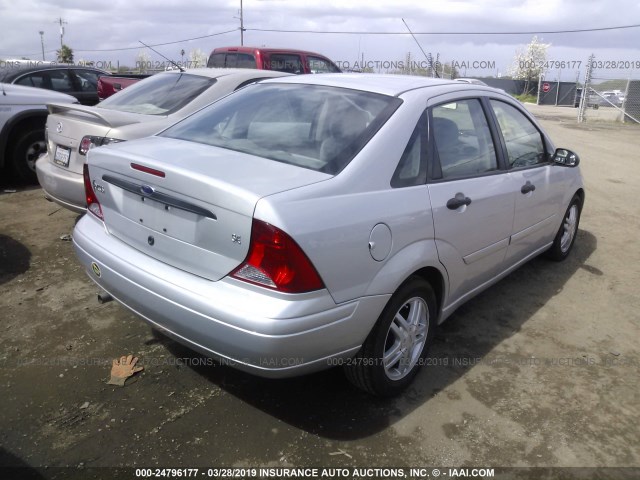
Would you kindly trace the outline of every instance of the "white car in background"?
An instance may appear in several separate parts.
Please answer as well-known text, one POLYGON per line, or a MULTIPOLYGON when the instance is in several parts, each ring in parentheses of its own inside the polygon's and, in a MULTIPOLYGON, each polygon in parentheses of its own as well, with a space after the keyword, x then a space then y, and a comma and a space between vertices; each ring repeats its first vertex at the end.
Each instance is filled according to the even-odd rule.
POLYGON ((46 103, 53 102, 71 104, 78 101, 73 97, 66 94, 44 89, 10 84, 0 83, 0 167, 4 167, 11 172, 14 180, 28 182, 35 180, 35 164, 38 157, 46 152, 44 129, 47 113, 46 103))
POLYGON ((95 147, 145 137, 159 132, 181 119, 220 98, 251 83, 264 79, 291 75, 281 72, 246 69, 218 69, 204 68, 159 73, 141 81, 110 97, 93 107, 55 103, 48 104, 50 114, 47 121, 47 153, 35 164, 38 180, 44 191, 46 198, 78 213, 85 212, 86 206, 83 179, 83 168, 88 150, 95 147))

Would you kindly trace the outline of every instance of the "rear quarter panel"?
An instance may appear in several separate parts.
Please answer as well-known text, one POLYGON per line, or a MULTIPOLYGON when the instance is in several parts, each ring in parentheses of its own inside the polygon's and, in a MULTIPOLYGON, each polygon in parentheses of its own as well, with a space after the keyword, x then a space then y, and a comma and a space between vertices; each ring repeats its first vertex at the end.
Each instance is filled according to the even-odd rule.
POLYGON ((403 104, 356 157, 340 174, 326 181, 261 199, 256 206, 255 217, 280 227, 295 239, 313 263, 335 301, 339 303, 367 295, 391 294, 413 273, 423 267, 433 266, 442 272, 435 248, 430 203, 426 185, 404 188, 391 188, 390 182, 402 154, 425 106, 424 93, 416 92, 407 95, 403 104), (372 228, 380 223, 386 224, 392 232, 391 251, 383 261, 375 261, 368 250, 372 228))

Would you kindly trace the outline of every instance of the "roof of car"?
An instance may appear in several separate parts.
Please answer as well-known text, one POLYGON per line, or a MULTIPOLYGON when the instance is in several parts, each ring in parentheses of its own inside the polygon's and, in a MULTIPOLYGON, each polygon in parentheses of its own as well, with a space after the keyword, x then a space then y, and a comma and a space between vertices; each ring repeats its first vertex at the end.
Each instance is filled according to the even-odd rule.
POLYGON ((193 68, 191 69, 185 69, 184 73, 176 69, 159 73, 160 74, 176 74, 185 73, 213 78, 219 78, 232 75, 237 77, 238 76, 249 78, 272 78, 290 76, 294 74, 282 72, 267 70, 228 68, 193 68))
POLYGON ((449 85, 459 90, 471 88, 476 89, 485 89, 494 91, 495 89, 478 85, 474 85, 447 79, 437 79, 418 76, 387 74, 336 73, 334 74, 299 75, 288 78, 276 80, 279 82, 309 84, 330 86, 362 90, 392 96, 397 96, 405 92, 419 88, 449 85))
POLYGON ((218 47, 213 50, 212 53, 231 53, 229 52, 251 53, 257 51, 265 53, 283 53, 302 54, 319 56, 327 58, 323 55, 312 51, 301 50, 283 47, 284 48, 268 47, 237 46, 230 46, 226 47, 218 47))
POLYGON ((110 75, 110 73, 101 69, 95 67, 70 64, 44 64, 40 65, 19 65, 0 68, 0 79, 7 81, 7 80, 11 81, 16 77, 26 73, 64 68, 72 68, 76 70, 88 70, 96 72, 100 72, 106 75, 110 75))

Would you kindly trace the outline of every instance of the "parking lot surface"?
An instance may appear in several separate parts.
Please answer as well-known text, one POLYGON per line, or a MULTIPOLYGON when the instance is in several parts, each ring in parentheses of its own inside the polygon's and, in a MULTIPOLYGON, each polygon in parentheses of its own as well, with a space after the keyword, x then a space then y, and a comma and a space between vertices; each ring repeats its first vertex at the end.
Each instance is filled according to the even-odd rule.
POLYGON ((40 188, 11 190, 10 184, 0 187, 0 392, 0 464, 55 467, 134 466, 140 467, 359 466, 640 466, 640 375, 640 242, 640 214, 635 200, 640 172, 640 129, 628 126, 576 125, 574 109, 530 106, 557 145, 578 151, 586 186, 586 200, 575 249, 565 263, 554 263, 539 257, 460 308, 439 330, 426 365, 404 395, 392 400, 374 399, 352 388, 339 369, 291 380, 264 380, 214 364, 159 334, 114 301, 101 306, 96 300, 97 289, 78 265, 68 237, 78 216, 44 200, 40 188), (129 379, 124 388, 107 384, 112 360, 126 353, 138 356, 145 370, 129 379))

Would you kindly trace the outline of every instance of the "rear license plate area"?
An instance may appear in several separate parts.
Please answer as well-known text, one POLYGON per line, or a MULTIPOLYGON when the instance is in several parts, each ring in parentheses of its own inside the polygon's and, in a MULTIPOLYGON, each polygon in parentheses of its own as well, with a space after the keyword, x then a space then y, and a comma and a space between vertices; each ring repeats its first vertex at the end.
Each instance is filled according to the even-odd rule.
POLYGON ((57 145, 56 148, 53 160, 55 164, 65 167, 68 167, 70 158, 71 150, 68 148, 57 145))

